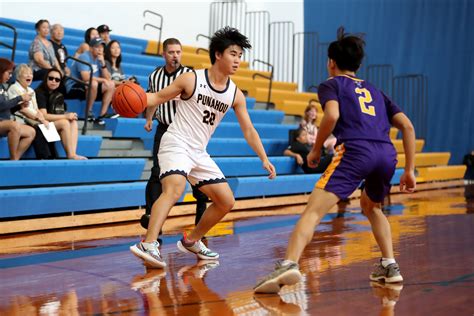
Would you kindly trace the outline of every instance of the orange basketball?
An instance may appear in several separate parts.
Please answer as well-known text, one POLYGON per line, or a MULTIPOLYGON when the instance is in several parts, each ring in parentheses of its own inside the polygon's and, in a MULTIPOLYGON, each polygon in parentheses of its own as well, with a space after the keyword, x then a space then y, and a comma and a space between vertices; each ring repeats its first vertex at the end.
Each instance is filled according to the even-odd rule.
POLYGON ((117 86, 113 96, 112 103, 114 109, 120 116, 130 118, 134 118, 145 110, 147 103, 147 99, 145 91, 138 85, 129 81, 117 86))

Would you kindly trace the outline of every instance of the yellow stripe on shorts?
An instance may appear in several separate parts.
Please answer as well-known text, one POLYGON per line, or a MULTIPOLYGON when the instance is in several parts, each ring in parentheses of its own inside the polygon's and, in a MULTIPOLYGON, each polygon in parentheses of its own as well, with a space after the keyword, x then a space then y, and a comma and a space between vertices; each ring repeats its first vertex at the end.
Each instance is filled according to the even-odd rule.
POLYGON ((335 155, 331 163, 316 184, 316 188, 324 189, 328 182, 330 178, 334 172, 336 168, 340 163, 343 157, 345 150, 344 144, 341 144, 335 148, 335 155))

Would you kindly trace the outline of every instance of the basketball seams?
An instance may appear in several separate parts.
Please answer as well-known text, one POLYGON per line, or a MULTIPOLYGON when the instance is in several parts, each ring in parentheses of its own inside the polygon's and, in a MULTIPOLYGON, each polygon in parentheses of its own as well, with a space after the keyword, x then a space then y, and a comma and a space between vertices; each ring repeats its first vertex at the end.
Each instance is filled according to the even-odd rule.
POLYGON ((144 111, 146 107, 146 93, 142 91, 140 86, 136 85, 137 84, 127 82, 119 86, 116 90, 113 97, 113 106, 117 113, 125 117, 135 117, 144 111))

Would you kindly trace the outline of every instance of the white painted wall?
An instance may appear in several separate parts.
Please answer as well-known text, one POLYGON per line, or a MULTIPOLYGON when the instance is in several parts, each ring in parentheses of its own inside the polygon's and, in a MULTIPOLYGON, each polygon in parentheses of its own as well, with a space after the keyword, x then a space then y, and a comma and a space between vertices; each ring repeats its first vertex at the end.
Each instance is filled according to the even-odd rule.
MULTIPOLYGON (((115 34, 152 40, 157 38, 157 33, 150 28, 143 30, 144 23, 158 23, 158 20, 150 15, 143 17, 143 12, 148 9, 156 12, 164 16, 163 39, 170 37, 175 37, 181 40, 183 44, 188 45, 199 46, 195 39, 198 33, 208 34, 209 20, 210 0, 187 1, 173 0, 138 1, 134 3, 129 1, 93 1, 89 0, 77 1, 22 1, 0 0, 0 16, 8 18, 17 19, 35 22, 40 19, 47 19, 52 23, 59 23, 72 28, 84 29, 102 24, 108 24, 115 34)), ((269 11, 271 21, 294 21, 296 32, 303 31, 303 0, 274 0, 270 1, 256 0, 246 1, 248 11, 265 10, 269 11)))

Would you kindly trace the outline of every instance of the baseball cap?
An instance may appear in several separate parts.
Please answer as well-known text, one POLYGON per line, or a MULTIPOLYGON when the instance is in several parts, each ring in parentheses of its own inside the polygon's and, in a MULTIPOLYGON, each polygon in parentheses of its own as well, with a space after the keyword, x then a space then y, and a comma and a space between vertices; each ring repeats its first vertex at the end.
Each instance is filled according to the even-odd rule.
POLYGON ((109 26, 104 24, 99 26, 98 27, 97 29, 99 33, 109 32, 113 31, 109 28, 109 26))
POLYGON ((92 38, 89 42, 89 46, 94 47, 100 44, 106 45, 105 44, 105 42, 99 37, 94 37, 96 38, 92 38))

